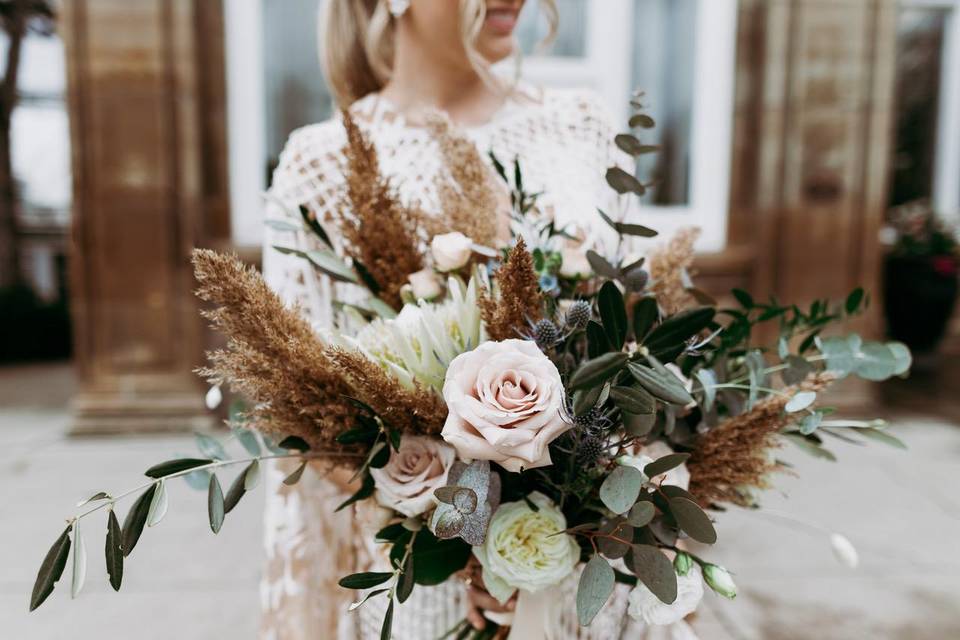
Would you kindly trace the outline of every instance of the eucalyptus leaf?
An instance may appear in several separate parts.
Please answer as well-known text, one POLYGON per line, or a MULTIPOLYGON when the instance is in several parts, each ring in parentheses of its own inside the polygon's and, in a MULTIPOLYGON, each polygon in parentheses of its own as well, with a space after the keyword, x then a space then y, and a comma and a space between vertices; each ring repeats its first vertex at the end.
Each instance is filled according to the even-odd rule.
POLYGON ((717 540, 717 535, 712 522, 704 512, 695 502, 683 497, 669 498, 669 508, 681 529, 696 541, 706 544, 714 544, 717 540))
POLYGON ((627 520, 632 527, 640 528, 646 526, 652 521, 656 514, 656 508, 652 502, 644 501, 640 501, 633 505, 628 514, 627 520))
POLYGON ((53 591, 65 568, 68 560, 71 545, 70 534, 74 525, 68 525, 48 551, 40 567, 32 592, 30 606, 30 611, 37 609, 49 596, 53 591))
POLYGON ((652 479, 673 469, 684 463, 690 458, 690 454, 686 453, 673 453, 661 457, 645 466, 643 474, 652 479))
POLYGON ((818 337, 816 341, 818 349, 825 356, 827 369, 841 377, 849 375, 854 369, 856 362, 856 352, 852 347, 850 342, 847 338, 839 337, 832 337, 826 338, 818 337))
POLYGON ((655 122, 653 118, 645 114, 635 114, 629 120, 629 127, 634 128, 638 127, 645 129, 651 129, 655 127, 655 122))
POLYGON ((809 435, 815 432, 821 424, 823 420, 823 414, 817 411, 807 415, 800 421, 799 428, 801 435, 809 435))
POLYGON ((672 562, 656 546, 639 544, 633 547, 627 558, 627 566, 648 589, 660 600, 666 604, 671 604, 677 600, 677 577, 672 562))
POLYGON ((105 543, 105 550, 106 568, 111 586, 115 591, 119 591, 121 587, 123 574, 123 560, 124 556, 122 548, 122 536, 121 529, 114 510, 111 507, 108 511, 108 519, 105 543))
POLYGON ((629 193, 633 193, 639 196, 643 196, 646 190, 642 183, 634 176, 619 167, 612 167, 607 170, 605 177, 607 182, 618 194, 623 195, 629 193))
POLYGON ((223 523, 225 515, 224 497, 220 483, 215 473, 211 473, 210 482, 208 492, 208 516, 210 527, 214 534, 219 533, 223 523))
POLYGON ((596 274, 605 278, 613 279, 619 277, 619 270, 602 256, 593 250, 588 250, 586 253, 587 260, 596 274))
POLYGON ((863 344, 860 351, 856 356, 856 364, 855 373, 861 378, 872 381, 883 381, 893 376, 898 368, 898 359, 890 347, 884 344, 874 342, 863 344))
POLYGON ((576 599, 578 620, 581 626, 588 626, 607 601, 612 593, 615 585, 615 577, 614 570, 605 559, 595 554, 585 566, 579 581, 576 599))
POLYGON ((893 355, 895 360, 893 375, 898 376, 906 374, 912 365, 912 355, 909 348, 905 344, 898 342, 887 342, 886 345, 893 355))
POLYGON ((125 557, 130 555, 138 542, 145 526, 154 495, 157 489, 157 483, 154 483, 139 496, 128 512, 123 525, 121 546, 125 557))
POLYGON ((781 376, 785 384, 790 385, 796 385, 804 381, 814 370, 813 365, 804 358, 796 355, 788 355, 785 359, 785 363, 788 368, 782 371, 781 376))
POLYGON ((628 512, 639 496, 644 479, 643 474, 635 468, 626 466, 617 466, 605 479, 599 490, 599 496, 604 505, 613 512, 617 514, 622 514, 628 512))

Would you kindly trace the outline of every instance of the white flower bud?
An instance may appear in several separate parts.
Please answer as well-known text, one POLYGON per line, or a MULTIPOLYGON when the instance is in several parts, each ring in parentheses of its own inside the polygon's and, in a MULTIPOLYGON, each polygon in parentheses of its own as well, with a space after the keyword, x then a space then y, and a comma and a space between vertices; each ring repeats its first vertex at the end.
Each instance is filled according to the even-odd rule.
POLYGON ((710 588, 720 595, 730 599, 735 598, 737 594, 736 587, 731 575, 727 570, 720 566, 712 564, 705 564, 702 569, 704 578, 710 588))
POLYGON ((221 389, 219 385, 215 385, 210 387, 205 396, 205 404, 208 409, 212 411, 218 408, 222 402, 223 398, 221 389))
POLYGON ((833 533, 830 537, 830 541, 833 552, 838 561, 845 566, 851 569, 856 569, 859 563, 859 558, 857 550, 848 538, 838 533, 833 533))
POLYGON ((442 289, 441 284, 435 272, 430 269, 424 269, 408 276, 411 286, 413 294, 416 299, 429 300, 439 297, 442 293, 442 289))
POLYGON ((458 231, 435 236, 431 242, 431 251, 434 262, 434 266, 438 271, 445 272, 453 271, 462 267, 468 263, 472 253, 473 240, 458 231))

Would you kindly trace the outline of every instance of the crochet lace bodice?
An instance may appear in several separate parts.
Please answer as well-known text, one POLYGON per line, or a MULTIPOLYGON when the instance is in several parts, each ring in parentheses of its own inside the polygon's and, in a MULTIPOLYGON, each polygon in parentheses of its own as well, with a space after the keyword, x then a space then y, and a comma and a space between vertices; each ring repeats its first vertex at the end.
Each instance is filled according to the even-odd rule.
MULTIPOLYGON (((332 484, 310 470, 294 488, 280 482, 290 469, 281 463, 270 470, 265 518, 267 563, 261 589, 263 608, 261 636, 264 640, 366 639, 379 637, 379 622, 385 602, 370 601, 357 612, 347 613, 350 594, 335 584, 341 576, 383 562, 376 551, 364 543, 377 528, 377 514, 363 508, 333 514, 335 507, 347 497, 332 484)), ((461 130, 486 158, 490 152, 507 165, 520 158, 526 190, 541 193, 541 208, 552 213, 559 224, 576 223, 588 231, 598 228, 596 207, 613 208, 615 195, 604 182, 605 169, 624 160, 612 144, 613 130, 599 99, 591 92, 566 90, 523 90, 509 100, 487 124, 461 130)), ((300 204, 311 210, 335 239, 335 227, 329 223, 334 208, 342 206, 344 128, 339 118, 295 130, 283 151, 268 198, 268 219, 295 219, 300 204)), ((416 203, 428 213, 439 208, 435 180, 443 165, 435 139, 416 119, 403 115, 384 98, 374 93, 351 106, 351 113, 376 146, 383 171, 406 203, 416 203)), ((334 299, 348 301, 358 293, 320 276, 301 259, 276 252, 272 246, 310 248, 317 241, 303 233, 267 228, 262 269, 268 281, 288 303, 299 305, 316 326, 330 326, 334 319, 334 299)), ((436 588, 417 588, 395 617, 393 637, 399 640, 430 640, 441 636, 464 617, 464 590, 455 578, 436 588)), ((598 638, 637 637, 636 630, 626 633, 626 590, 617 593, 589 630, 577 630, 574 605, 575 577, 565 587, 570 607, 563 621, 564 638, 598 638)))

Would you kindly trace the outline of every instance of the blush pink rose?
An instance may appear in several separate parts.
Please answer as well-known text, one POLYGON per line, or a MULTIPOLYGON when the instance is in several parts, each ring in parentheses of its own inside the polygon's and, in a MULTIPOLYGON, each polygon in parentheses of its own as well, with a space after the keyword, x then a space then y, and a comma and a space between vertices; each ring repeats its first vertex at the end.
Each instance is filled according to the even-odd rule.
POLYGON ((436 504, 433 491, 446 485, 448 473, 456 457, 455 452, 448 446, 436 439, 420 436, 403 436, 400 443, 399 451, 392 451, 389 463, 382 468, 369 470, 376 487, 375 497, 379 504, 409 517, 417 516, 433 508, 436 504))
POLYGON ((472 351, 456 356, 447 371, 442 394, 450 410, 441 436, 465 459, 490 460, 513 472, 550 465, 551 459, 547 445, 571 427, 563 418, 564 387, 558 370, 533 342, 513 339, 500 342, 485 342, 472 351))

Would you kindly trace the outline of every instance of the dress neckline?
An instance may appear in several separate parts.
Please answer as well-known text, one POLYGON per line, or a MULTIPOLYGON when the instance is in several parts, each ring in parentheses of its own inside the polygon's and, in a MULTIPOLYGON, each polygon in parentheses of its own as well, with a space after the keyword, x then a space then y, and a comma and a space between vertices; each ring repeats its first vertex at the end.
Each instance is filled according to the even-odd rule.
MULTIPOLYGON (((371 93, 354 103, 351 109, 363 114, 373 123, 383 123, 392 124, 401 128, 420 129, 426 127, 426 116, 431 113, 439 114, 449 119, 449 115, 441 109, 424 108, 417 116, 406 112, 379 91, 371 93)), ((512 89, 503 102, 490 116, 485 122, 468 125, 451 121, 456 128, 467 133, 481 134, 533 106, 542 105, 544 101, 544 89, 530 85, 519 84, 512 89)))

